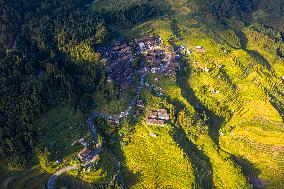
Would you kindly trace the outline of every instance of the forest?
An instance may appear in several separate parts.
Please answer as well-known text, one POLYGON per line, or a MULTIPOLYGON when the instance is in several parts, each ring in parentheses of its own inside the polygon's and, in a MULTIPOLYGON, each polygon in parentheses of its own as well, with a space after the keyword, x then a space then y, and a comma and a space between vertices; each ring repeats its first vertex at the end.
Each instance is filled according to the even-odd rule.
POLYGON ((32 125, 34 118, 54 107, 67 105, 78 111, 85 113, 97 103, 91 96, 94 92, 105 87, 105 75, 104 66, 98 62, 100 54, 95 52, 95 48, 105 42, 106 38, 113 38, 108 32, 108 24, 123 23, 130 26, 164 13, 153 3, 146 2, 139 6, 133 6, 115 13, 102 11, 94 12, 87 8, 89 2, 84 0, 51 0, 38 1, 16 0, 5 0, 0 2, 1 15, 0 36, 1 55, 0 64, 1 89, 0 106, 0 153, 1 163, 13 168, 26 166, 34 155, 34 148, 37 144, 37 129, 32 125))

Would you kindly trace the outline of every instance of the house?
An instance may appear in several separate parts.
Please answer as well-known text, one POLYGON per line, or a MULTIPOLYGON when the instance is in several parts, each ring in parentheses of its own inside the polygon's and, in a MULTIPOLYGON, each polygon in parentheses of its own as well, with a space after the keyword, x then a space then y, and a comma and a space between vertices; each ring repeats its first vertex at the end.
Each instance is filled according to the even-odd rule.
POLYGON ((143 100, 138 100, 137 103, 137 107, 142 108, 144 108, 144 104, 145 104, 143 100))
POLYGON ((196 46, 195 50, 198 52, 202 52, 200 53, 206 52, 206 49, 204 47, 200 46, 196 46))
POLYGON ((120 49, 120 46, 118 45, 116 46, 115 46, 111 49, 114 51, 116 51, 120 49))
POLYGON ((204 71, 208 73, 210 70, 209 68, 205 68, 204 71))
POLYGON ((154 119, 152 118, 147 118, 146 123, 150 125, 165 125, 166 124, 165 120, 154 119))
POLYGON ((77 156, 81 161, 86 162, 90 160, 91 158, 92 151, 85 147, 85 148, 78 153, 77 156))
POLYGON ((155 124, 153 125, 161 125, 161 126, 165 125, 170 118, 169 113, 167 109, 157 109, 159 110, 150 111, 150 112, 146 120, 146 123, 151 125, 155 124))
POLYGON ((159 109, 158 112, 158 118, 164 120, 169 120, 169 113, 167 109, 159 109))
POLYGON ((142 43, 146 42, 148 38, 145 36, 143 37, 142 37, 135 39, 136 44, 137 43, 141 43, 142 41, 142 43))
POLYGON ((186 49, 186 52, 189 56, 191 53, 192 52, 188 49, 186 49))
POLYGON ((150 131, 149 136, 156 138, 157 136, 155 133, 151 132, 150 131))
POLYGON ((131 86, 131 82, 127 81, 125 81, 121 83, 120 87, 123 89, 127 89, 131 86))
POLYGON ((82 139, 79 139, 79 141, 83 146, 87 147, 88 145, 84 138, 80 138, 82 139))
POLYGON ((146 47, 145 44, 146 43, 141 42, 138 44, 141 51, 144 51, 146 47))
POLYGON ((113 63, 110 67, 110 71, 113 71, 119 68, 120 66, 120 64, 116 63, 114 65, 113 63))
POLYGON ((132 49, 131 48, 131 47, 126 46, 126 47, 121 49, 118 53, 121 54, 130 54, 132 49))
POLYGON ((112 80, 110 76, 107 77, 107 82, 110 83, 112 82, 112 80))
POLYGON ((131 68, 129 68, 125 70, 123 74, 126 78, 127 77, 133 72, 131 68))
POLYGON ((158 116, 158 112, 156 111, 151 111, 148 116, 148 118, 157 118, 158 116))

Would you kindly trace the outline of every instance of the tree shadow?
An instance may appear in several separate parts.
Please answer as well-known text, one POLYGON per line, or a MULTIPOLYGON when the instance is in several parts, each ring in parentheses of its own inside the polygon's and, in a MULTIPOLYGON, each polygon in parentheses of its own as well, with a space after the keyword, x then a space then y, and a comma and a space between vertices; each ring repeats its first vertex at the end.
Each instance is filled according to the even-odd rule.
POLYGON ((32 168, 30 169, 25 171, 25 172, 18 174, 15 175, 11 177, 6 178, 6 179, 2 184, 1 182, 0 188, 7 189, 14 189, 19 188, 23 189, 36 188, 45 188, 46 184, 47 186, 47 181, 51 174, 47 173, 42 173, 39 168, 32 168))
POLYGON ((191 71, 190 67, 188 63, 184 63, 183 66, 187 71, 183 72, 180 71, 177 75, 177 82, 176 80, 177 85, 181 88, 182 94, 182 95, 189 103, 193 105, 198 113, 198 116, 203 120, 209 125, 209 134, 213 140, 216 144, 219 144, 219 131, 221 127, 225 120, 223 117, 218 116, 204 105, 202 103, 195 94, 195 93, 188 83, 187 81, 190 75, 191 71), (207 120, 206 117, 210 117, 207 120))
POLYGON ((126 165, 125 157, 123 151, 122 152, 122 147, 120 142, 121 138, 119 134, 119 125, 109 122, 103 119, 97 118, 96 118, 94 123, 98 126, 98 133, 102 136, 103 140, 102 146, 106 149, 112 154, 114 161, 115 165, 114 170, 116 170, 116 172, 111 181, 113 186, 119 186, 122 188, 131 188, 137 183, 139 175, 135 174, 134 174, 130 171, 126 165))
POLYGON ((70 175, 65 174, 59 177, 58 178, 56 184, 57 188, 61 188, 76 189, 80 188, 81 189, 93 189, 92 184, 89 183, 78 178, 74 176, 70 176, 70 175))
POLYGON ((230 154, 234 162, 235 162, 241 167, 242 171, 248 180, 249 184, 251 184, 253 185, 255 189, 262 188, 265 186, 265 182, 262 180, 258 178, 259 174, 260 174, 260 170, 255 167, 253 163, 252 163, 248 160, 243 157, 230 154))
MULTIPOLYGON (((272 68, 270 64, 260 53, 255 50, 252 50, 248 49, 248 40, 244 32, 239 29, 234 29, 235 32, 238 38, 240 39, 241 49, 245 50, 250 56, 251 57, 255 59, 260 64, 264 66, 267 70, 272 71, 272 68)), ((249 74, 247 73, 245 73, 245 76, 249 74)))
POLYGON ((212 166, 208 157, 200 150, 187 138, 184 130, 180 127, 173 127, 172 133, 171 134, 176 143, 177 143, 190 159, 193 166, 195 179, 197 182, 197 186, 194 187, 198 188, 202 188, 206 189, 211 188, 215 188, 213 185, 213 175, 212 166))
MULTIPOLYGON (((269 101, 273 107, 277 110, 283 121, 284 121, 284 107, 282 103, 277 100, 276 102, 276 98, 277 99, 274 95, 270 94, 268 90, 265 92, 267 92, 270 98, 270 101, 269 101)), ((280 95, 279 93, 280 96, 284 96, 284 94, 280 92, 279 91, 280 95)))

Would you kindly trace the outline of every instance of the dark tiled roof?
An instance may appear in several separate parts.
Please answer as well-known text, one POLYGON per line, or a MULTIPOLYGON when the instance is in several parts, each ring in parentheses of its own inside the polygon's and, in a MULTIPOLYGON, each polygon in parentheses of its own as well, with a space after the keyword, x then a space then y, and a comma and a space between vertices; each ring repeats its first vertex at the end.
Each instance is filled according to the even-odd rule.
POLYGON ((91 150, 87 149, 89 148, 84 148, 84 149, 80 151, 77 155, 79 158, 80 159, 83 161, 85 161, 87 157, 91 154, 91 150))

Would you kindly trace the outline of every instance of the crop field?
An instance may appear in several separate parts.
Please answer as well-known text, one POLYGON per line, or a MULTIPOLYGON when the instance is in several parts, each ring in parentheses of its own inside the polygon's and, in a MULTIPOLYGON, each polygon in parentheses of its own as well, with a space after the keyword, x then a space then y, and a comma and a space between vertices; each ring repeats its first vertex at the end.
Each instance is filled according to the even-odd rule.
MULTIPOLYGON (((176 85, 180 82, 165 78, 156 83, 152 78, 152 83, 164 89, 166 94, 172 102, 179 102, 194 115, 199 111, 196 107, 199 103, 207 109, 208 127, 210 131, 206 134, 194 133, 194 128, 183 127, 187 135, 196 137, 192 142, 207 156, 212 167, 214 187, 223 188, 249 187, 245 177, 256 177, 265 182, 269 188, 283 187, 283 143, 284 139, 283 132, 283 108, 281 109, 283 101, 283 84, 280 78, 283 74, 283 60, 274 58, 268 50, 261 45, 262 41, 251 38, 249 28, 244 28, 243 31, 248 39, 247 47, 239 49, 232 48, 226 41, 236 41, 235 44, 242 40, 229 31, 222 36, 211 35, 205 27, 198 27, 195 22, 190 23, 187 19, 188 23, 180 22, 180 27, 185 39, 177 40, 176 44, 185 46, 192 51, 189 60, 190 73, 187 77, 189 81, 176 85), (194 50, 197 45, 203 46, 207 51, 201 53, 194 50), (223 121, 217 122, 211 114, 223 121), (252 171, 247 171, 248 161, 252 171), (212 89, 219 93, 211 93, 212 89), (203 70, 209 68, 209 73, 203 70), (212 137, 211 132, 216 133, 212 137)), ((163 40, 163 45, 168 46, 167 42, 173 35, 170 26, 170 21, 157 19, 147 23, 147 27, 140 26, 135 27, 147 33, 159 34, 163 40)), ((173 9, 179 10, 179 1, 173 4, 173 9)), ((178 17, 184 16, 177 11, 178 17)))
POLYGON ((136 125, 136 129, 130 140, 131 142, 125 147, 124 151, 126 158, 126 163, 130 170, 139 175, 139 182, 132 187, 134 188, 190 188, 196 185, 195 184, 193 170, 190 160, 184 156, 184 153, 175 142, 174 142, 169 133, 170 132, 169 128, 160 128, 157 126, 149 126, 142 124, 136 125), (150 133, 155 133, 156 137, 151 136, 150 133))
MULTIPOLYGON (((283 188, 283 155, 284 151, 283 118, 283 97, 284 85, 280 78, 284 75, 283 59, 277 58, 275 50, 268 49, 266 43, 277 43, 277 35, 273 36, 259 32, 256 26, 242 27, 241 31, 236 32, 232 29, 224 30, 214 33, 212 29, 190 16, 193 10, 190 6, 185 6, 188 2, 181 0, 168 2, 175 16, 171 18, 156 18, 133 27, 119 31, 127 37, 132 39, 139 35, 158 34, 163 41, 161 46, 182 45, 190 50, 191 52, 176 79, 153 74, 148 77, 148 82, 163 89, 164 98, 153 97, 149 92, 145 97, 148 105, 147 110, 158 108, 160 101, 167 101, 175 110, 175 120, 163 128, 144 124, 143 120, 132 126, 134 130, 128 137, 127 144, 122 147, 125 158, 125 163, 130 172, 137 176, 137 182, 132 183, 133 188, 189 188, 193 187, 204 188, 212 187, 221 188, 251 188, 248 182, 248 178, 257 178, 266 184, 268 188, 283 188), (175 35, 177 29, 182 37, 178 39, 175 35), (203 46, 203 51, 197 51, 196 46, 203 46), (172 28, 174 20, 177 24, 176 28, 172 28), (153 79, 159 77, 159 82, 153 79)), ((106 0, 93 3, 94 10, 103 7, 108 11, 124 9, 134 3, 130 1, 117 1, 113 4, 106 0)), ((97 109, 105 112, 112 113, 122 111, 129 97, 125 96, 125 101, 111 101, 107 106, 99 105, 97 109)), ((85 174, 85 180, 99 181, 99 176, 85 174)), ((106 104, 104 97, 96 96, 101 104, 106 104)), ((94 173, 103 175, 103 170, 94 173)), ((136 1, 136 6, 140 3, 136 1)))
MULTIPOLYGON (((137 109, 132 109, 129 116, 125 116, 119 125, 100 120, 95 125, 100 131, 100 138, 103 142, 102 150, 96 163, 90 167, 71 171, 59 178, 57 186, 71 188, 102 188, 122 182, 128 188, 175 188, 179 189, 198 188, 231 188, 250 189, 255 188, 251 180, 263 184, 265 188, 284 189, 284 60, 282 52, 284 47, 281 35, 258 23, 245 26, 239 23, 233 23, 227 29, 208 25, 200 20, 192 1, 180 0, 164 0, 161 5, 167 4, 171 10, 171 14, 166 16, 157 16, 144 22, 125 27, 112 24, 109 28, 111 32, 116 32, 110 37, 113 42, 115 35, 127 40, 146 35, 158 35, 162 40, 160 47, 166 51, 173 51, 178 47, 183 46, 190 52, 179 59, 180 68, 175 77, 150 73, 145 78, 145 85, 139 96, 146 102, 143 111, 139 116, 130 115, 137 109), (146 124, 147 113, 165 107, 169 109, 170 121, 164 126, 146 124), (151 86, 161 93, 156 95, 151 88, 151 86), (106 125, 97 125, 101 122, 106 125)), ((83 147, 72 143, 81 138, 92 141, 91 135, 86 124, 86 116, 66 108, 56 108, 37 118, 34 123, 39 131, 40 149, 48 149, 50 153, 50 160, 46 170, 35 169, 27 174, 17 178, 9 184, 9 188, 46 188, 46 182, 51 173, 66 165, 79 163, 76 153, 83 147), (54 162, 59 159, 64 161, 60 166, 54 162)), ((107 86, 107 91, 101 90, 92 95, 95 100, 93 111, 114 115, 124 111, 135 94, 134 87, 125 92, 116 93, 114 86, 107 86)), ((120 14, 131 6, 139 6, 147 1, 123 0, 101 0, 91 3, 92 11, 103 11, 120 14)), ((8 173, 0 177, 7 177, 8 173)), ((156 0, 151 3, 160 3, 156 0)))

